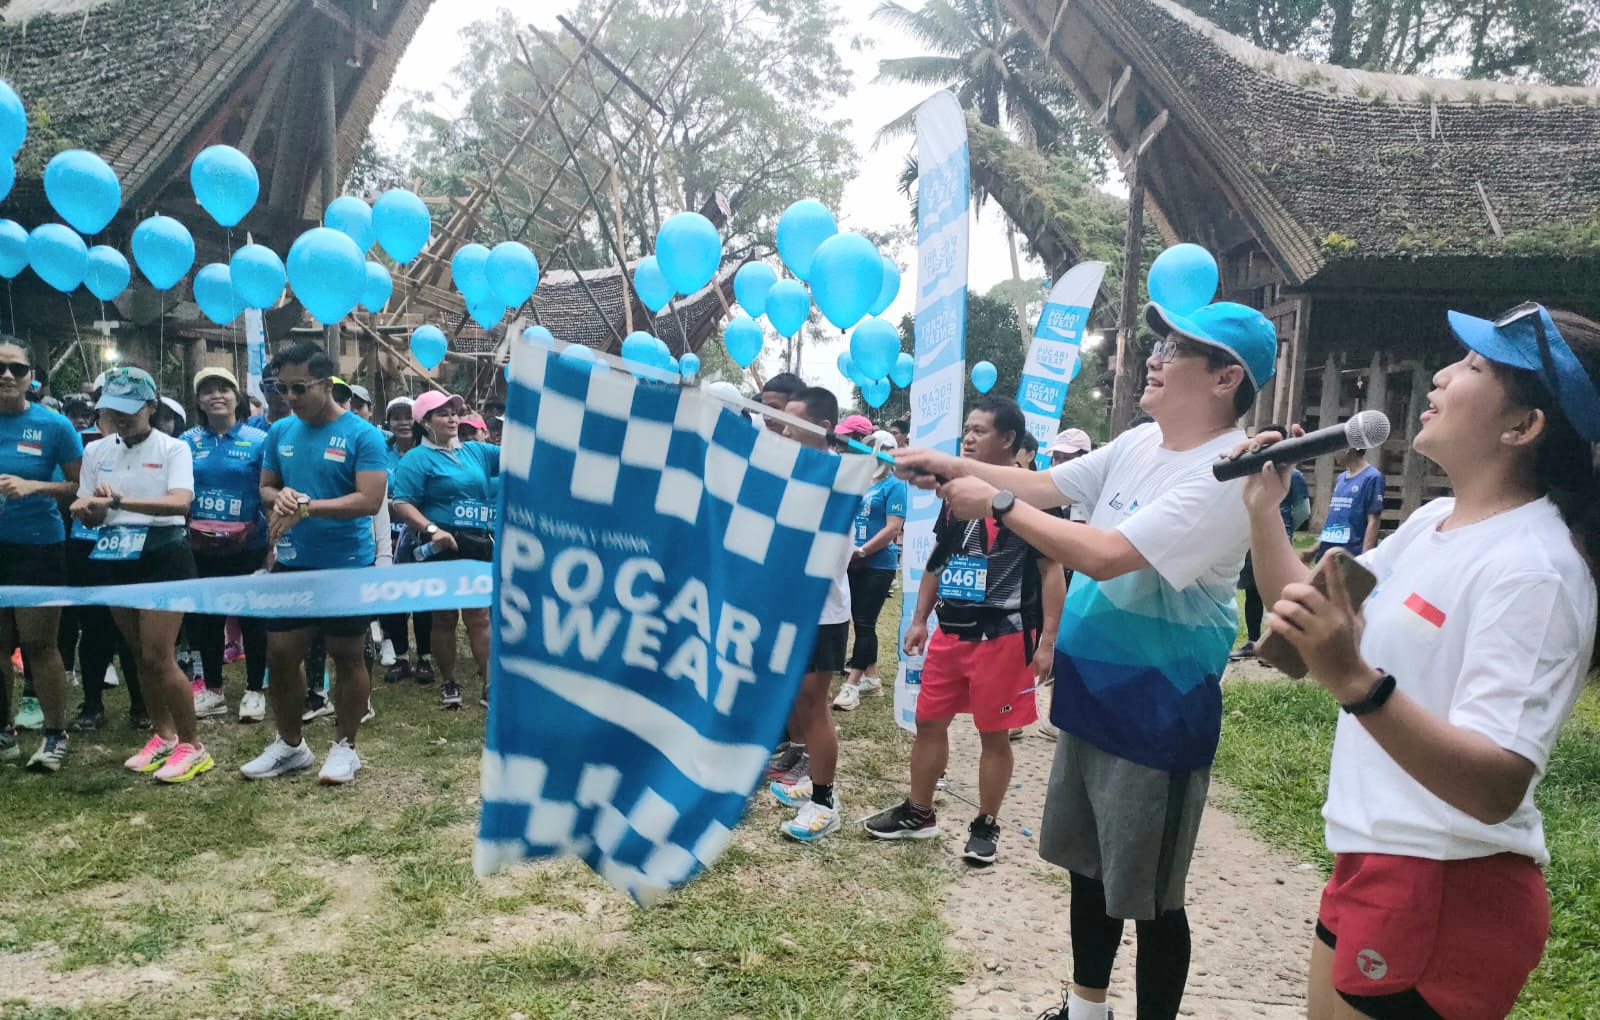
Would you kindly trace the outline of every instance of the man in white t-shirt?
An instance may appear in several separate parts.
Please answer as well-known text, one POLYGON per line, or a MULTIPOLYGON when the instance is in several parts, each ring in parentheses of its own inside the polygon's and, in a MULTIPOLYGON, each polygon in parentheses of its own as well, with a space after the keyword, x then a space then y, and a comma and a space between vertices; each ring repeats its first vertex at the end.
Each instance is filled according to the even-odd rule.
MULTIPOLYGON (((837 738, 830 710, 830 687, 833 675, 844 669, 852 617, 848 567, 853 548, 847 543, 824 604, 816 639, 800 692, 789 717, 790 738, 804 741, 810 762, 810 776, 788 784, 773 782, 769 790, 784 805, 799 808, 796 817, 780 828, 790 838, 806 842, 820 839, 840 828, 839 804, 833 789, 838 755, 837 738)), ((818 433, 787 426, 784 434, 804 446, 827 449, 827 436, 832 434, 839 417, 837 396, 823 387, 810 387, 791 395, 785 414, 811 422, 822 430, 818 433)))
POLYGON ((1057 638, 1051 721, 1061 730, 1040 837, 1040 855, 1071 872, 1074 984, 1066 1006, 1047 1015, 1060 1020, 1106 1020, 1106 989, 1126 918, 1137 920, 1139 941, 1138 1000, 1140 1017, 1176 1018, 1187 976, 1190 944, 1184 889, 1220 728, 1220 681, 1238 624, 1234 588, 1249 543, 1248 519, 1240 498, 1243 482, 1219 483, 1211 476, 1211 464, 1245 438, 1236 423, 1274 372, 1276 332, 1260 311, 1220 302, 1183 317, 1151 304, 1147 324, 1163 337, 1147 359, 1148 378, 1140 406, 1155 419, 1087 455, 1038 473, 974 463, 929 451, 901 452, 896 462, 926 488, 939 479, 939 493, 963 518, 997 518, 1041 553, 1075 571, 1057 638), (1040 509, 1079 504, 1089 513, 1087 523, 1066 522, 1040 509))

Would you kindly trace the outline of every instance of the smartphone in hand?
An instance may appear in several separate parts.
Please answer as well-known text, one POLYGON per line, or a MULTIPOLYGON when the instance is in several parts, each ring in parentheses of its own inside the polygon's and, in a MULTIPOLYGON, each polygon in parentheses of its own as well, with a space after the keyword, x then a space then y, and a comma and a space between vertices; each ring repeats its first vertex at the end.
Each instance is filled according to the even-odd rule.
MULTIPOLYGON (((1376 586, 1377 580, 1373 574, 1342 548, 1334 548, 1327 552, 1313 571, 1310 582, 1315 589, 1326 596, 1328 592, 1327 571, 1337 569, 1343 572, 1344 585, 1357 612, 1376 586)), ((1310 670, 1291 642, 1270 630, 1256 645, 1256 652, 1259 659, 1275 667, 1294 680, 1304 678, 1310 670)))

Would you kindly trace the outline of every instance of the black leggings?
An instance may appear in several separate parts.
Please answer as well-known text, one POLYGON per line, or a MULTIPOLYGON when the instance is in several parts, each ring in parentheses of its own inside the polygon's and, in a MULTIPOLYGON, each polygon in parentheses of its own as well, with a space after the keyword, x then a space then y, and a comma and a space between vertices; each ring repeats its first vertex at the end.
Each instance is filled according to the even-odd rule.
MULTIPOLYGON (((1191 951, 1190 929, 1184 909, 1162 912, 1152 920, 1136 920, 1138 947, 1136 966, 1136 1020, 1177 1020, 1186 983, 1191 951)), ((1100 881, 1072 871, 1070 914, 1071 936, 1075 983, 1089 989, 1108 989, 1112 968, 1124 928, 1124 920, 1107 915, 1104 886, 1100 881)))
POLYGON ((408 614, 395 614, 385 615, 379 618, 384 637, 392 642, 398 656, 406 656, 410 649, 407 631, 407 619, 415 635, 416 650, 421 658, 431 656, 431 612, 417 612, 408 614))
MULTIPOLYGON (((222 691, 226 620, 223 616, 192 614, 186 618, 191 647, 199 653, 203 666, 206 688, 215 691, 222 691)), ((246 659, 247 691, 262 691, 266 667, 266 620, 258 617, 239 617, 239 623, 246 659)), ((216 557, 195 556, 196 565, 200 578, 249 576, 263 565, 266 550, 246 550, 239 553, 216 557)))
POLYGON ((1253 585, 1244 588, 1244 614, 1247 636, 1248 640, 1253 643, 1260 638, 1264 613, 1264 604, 1258 589, 1253 585))
MULTIPOLYGON (((76 658, 84 694, 84 709, 91 714, 103 712, 104 679, 114 657, 120 664, 122 681, 130 700, 130 714, 141 717, 146 714, 139 680, 136 657, 117 626, 107 606, 82 606, 74 608, 70 619, 63 613, 58 644, 69 642, 76 644, 76 655, 63 654, 64 663, 69 664, 76 658)), ((78 587, 89 584, 88 573, 89 555, 94 543, 70 539, 67 543, 67 568, 70 583, 78 587)))
POLYGON ((847 664, 849 668, 867 670, 878 664, 879 644, 876 629, 879 617, 893 584, 895 571, 888 569, 869 569, 849 571, 849 577, 855 638, 853 653, 847 664))

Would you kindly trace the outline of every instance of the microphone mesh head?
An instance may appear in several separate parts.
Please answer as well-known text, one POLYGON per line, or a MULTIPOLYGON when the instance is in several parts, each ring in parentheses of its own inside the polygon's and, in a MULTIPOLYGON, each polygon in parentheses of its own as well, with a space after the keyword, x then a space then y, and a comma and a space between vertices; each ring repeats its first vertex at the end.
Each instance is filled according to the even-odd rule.
POLYGON ((1372 450, 1382 446, 1390 436, 1391 426, 1389 419, 1382 412, 1374 410, 1366 410, 1355 415, 1345 423, 1345 433, 1351 449, 1372 450))

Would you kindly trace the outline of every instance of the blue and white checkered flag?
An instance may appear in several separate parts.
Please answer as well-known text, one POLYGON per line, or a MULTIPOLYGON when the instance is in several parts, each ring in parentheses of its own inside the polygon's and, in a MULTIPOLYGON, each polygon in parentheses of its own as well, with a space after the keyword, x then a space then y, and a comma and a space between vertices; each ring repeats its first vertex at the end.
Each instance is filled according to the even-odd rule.
POLYGON ((872 458, 811 450, 753 425, 696 390, 636 380, 620 372, 569 363, 532 344, 518 344, 513 357, 502 453, 503 490, 496 564, 491 708, 482 771, 482 813, 474 863, 480 876, 523 858, 572 854, 643 904, 690 879, 725 849, 798 691, 829 585, 852 551, 848 531, 875 467, 872 458))

